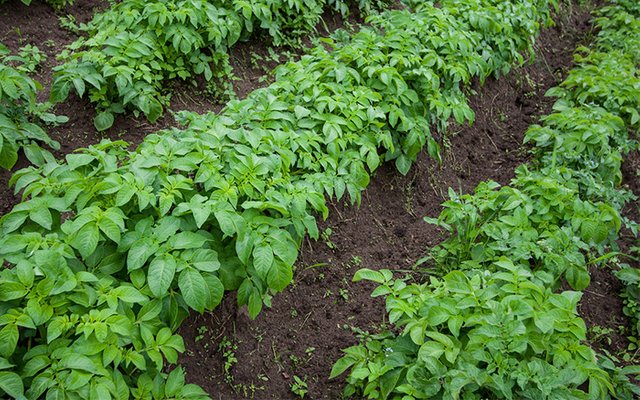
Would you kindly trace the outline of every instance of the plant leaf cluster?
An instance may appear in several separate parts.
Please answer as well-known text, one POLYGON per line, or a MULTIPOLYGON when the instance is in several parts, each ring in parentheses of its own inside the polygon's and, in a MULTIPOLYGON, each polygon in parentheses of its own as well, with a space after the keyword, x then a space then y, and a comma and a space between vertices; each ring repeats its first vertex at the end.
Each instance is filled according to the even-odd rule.
MULTIPOLYGON (((74 0, 46 0, 44 1, 57 11, 59 11, 65 8, 66 6, 74 4, 74 0)), ((32 0, 20 0, 22 3, 28 6, 34 1, 32 0)), ((5 0, 0 0, 0 4, 1 4, 7 1, 5 0)))
MULTIPOLYGON (((83 398, 95 392, 118 398, 157 398, 176 392, 167 388, 174 380, 184 383, 182 371, 174 378, 163 373, 166 363, 174 363, 183 343, 174 332, 190 310, 201 312, 215 308, 226 291, 236 291, 239 305, 246 305, 252 318, 291 282, 299 245, 305 234, 318 238, 317 217, 327 215, 326 196, 358 202, 372 172, 384 161, 393 161, 404 174, 424 146, 435 159, 440 153, 428 126, 444 129, 452 118, 460 124, 474 119, 463 87, 475 77, 482 78, 497 73, 477 43, 496 33, 474 30, 467 20, 454 17, 449 9, 425 4, 413 11, 396 9, 368 19, 369 25, 351 38, 342 31, 299 61, 278 68, 275 83, 227 106, 219 115, 179 114, 186 127, 152 134, 133 152, 126 143, 105 141, 67 156, 64 161, 52 161, 16 172, 11 182, 25 200, 1 219, 0 259, 8 266, 0 274, 0 284, 10 289, 0 301, 0 313, 6 316, 2 354, 8 381, 22 384, 29 399, 45 395, 83 398), (86 368, 76 368, 60 361, 65 355, 61 347, 86 358, 86 368), (37 356, 36 367, 27 370, 26 363, 37 356)), ((204 394, 190 385, 178 385, 181 398, 198 398, 204 394)), ((531 2, 540 24, 547 23, 547 3, 531 2)), ((495 65, 520 61, 511 53, 495 65)), ((510 21, 504 21, 503 32, 510 32, 510 21)))
MULTIPOLYGON (((55 68, 50 99, 55 102, 64 101, 73 89, 80 98, 86 94, 99 110, 93 122, 97 130, 107 130, 113 123, 114 115, 130 109, 136 116, 141 113, 151 122, 158 119, 169 102, 169 95, 165 87, 170 80, 177 79, 188 81, 202 75, 206 81, 216 80, 227 86, 233 74, 229 60, 229 48, 253 34, 263 33, 271 37, 273 44, 278 45, 289 43, 314 29, 327 9, 335 10, 346 16, 352 3, 345 0, 298 0, 258 1, 236 0, 231 1, 179 0, 125 0, 96 15, 88 24, 81 26, 87 35, 70 45, 60 56, 66 62, 55 68)), ((375 2, 360 0, 357 4, 361 12, 371 12, 375 2)))
MULTIPOLYGON (((435 267, 429 280, 421 285, 394 278, 390 271, 359 270, 353 280, 369 280, 379 284, 371 296, 385 296, 391 331, 363 337, 360 344, 344 350, 345 355, 333 365, 332 378, 348 371, 345 395, 359 394, 371 399, 581 399, 635 399, 640 392, 627 375, 637 373, 638 367, 616 368, 608 358, 601 357, 585 344, 587 328, 575 309, 583 291, 589 284, 588 266, 614 247, 621 224, 620 210, 634 195, 618 190, 622 155, 637 146, 638 121, 636 117, 638 92, 637 43, 640 31, 631 32, 626 28, 637 23, 640 13, 636 2, 618 1, 601 11, 597 23, 600 29, 595 51, 580 49, 577 66, 560 86, 549 93, 559 98, 554 107, 556 112, 530 128, 525 140, 534 144, 534 161, 519 168, 511 185, 503 187, 491 181, 481 183, 473 194, 461 196, 452 191, 438 219, 426 218, 449 232, 451 236, 433 249, 425 259, 435 267), (573 290, 562 290, 561 282, 567 282, 573 290), (614 33, 619 27, 625 35, 614 33), (622 40, 612 45, 611 38, 622 40)), ((628 284, 626 312, 637 317, 638 270, 627 266, 616 274, 628 284)))
POLYGON ((14 166, 18 159, 18 152, 23 151, 29 160, 36 165, 40 165, 47 161, 52 161, 53 157, 48 152, 41 148, 40 144, 45 144, 54 149, 59 149, 59 144, 48 136, 39 123, 61 123, 67 121, 66 117, 55 116, 48 111, 52 105, 38 103, 36 98, 37 92, 43 88, 39 83, 26 74, 32 66, 28 62, 28 58, 11 56, 9 51, 4 45, 0 44, 0 167, 9 170, 14 166))

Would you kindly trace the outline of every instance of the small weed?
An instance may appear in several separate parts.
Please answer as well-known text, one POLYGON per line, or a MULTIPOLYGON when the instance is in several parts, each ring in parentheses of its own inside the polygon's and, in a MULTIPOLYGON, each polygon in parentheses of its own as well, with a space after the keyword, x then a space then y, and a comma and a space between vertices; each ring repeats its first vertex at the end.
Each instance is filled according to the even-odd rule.
POLYGON ((301 358, 294 354, 290 354, 289 357, 290 360, 292 364, 292 367, 295 371, 303 362, 303 360, 301 358))
POLYGON ((307 357, 305 361, 305 363, 308 363, 313 357, 313 355, 316 350, 316 348, 314 347, 307 347, 309 348, 305 349, 305 353, 307 357))
POLYGON ((300 398, 304 398, 308 391, 308 386, 306 382, 302 379, 295 375, 294 376, 294 381, 291 385, 291 392, 300 397, 300 398))
POLYGON ((609 346, 613 343, 610 335, 615 331, 611 328, 607 328, 596 325, 590 328, 589 331, 592 343, 596 343, 605 344, 609 346))
POLYGON ((204 325, 197 328, 198 335, 195 337, 195 341, 197 342, 203 339, 205 334, 208 332, 208 328, 204 325))
POLYGON ((362 264, 362 260, 360 256, 355 255, 355 256, 352 257, 351 263, 352 265, 357 267, 361 265, 362 264))
POLYGON ((231 374, 231 369, 238 361, 235 353, 237 350, 237 344, 230 340, 226 336, 222 338, 222 339, 217 349, 223 353, 223 357, 225 361, 223 369, 224 371, 224 381, 232 385, 233 381, 233 377, 231 374))
POLYGON ((59 24, 61 28, 66 30, 72 33, 76 33, 76 34, 80 32, 80 28, 77 23, 76 17, 70 14, 68 15, 59 17, 59 24))
POLYGON ((331 236, 333 232, 331 228, 326 228, 322 233, 321 235, 322 239, 325 243, 328 248, 333 250, 337 249, 337 246, 331 241, 330 236, 331 236))
POLYGON ((253 383, 249 384, 238 384, 232 385, 232 389, 238 394, 241 394, 243 398, 248 399, 254 399, 255 395, 258 390, 263 390, 266 388, 263 386, 258 386, 253 383))

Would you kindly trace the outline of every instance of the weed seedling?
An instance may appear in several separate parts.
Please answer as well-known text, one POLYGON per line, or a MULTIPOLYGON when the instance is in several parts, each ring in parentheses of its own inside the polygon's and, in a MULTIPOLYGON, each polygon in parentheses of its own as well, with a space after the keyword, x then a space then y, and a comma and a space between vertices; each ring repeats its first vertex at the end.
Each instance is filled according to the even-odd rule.
POLYGON ((197 328, 198 335, 195 338, 196 343, 204 338, 204 334, 208 332, 208 328, 204 325, 197 328))
POLYGON ((293 393, 301 398, 304 398, 308 391, 308 386, 305 380, 301 379, 297 376, 294 375, 294 381, 291 385, 291 389, 292 393, 293 393))
POLYGON ((301 365, 303 361, 301 358, 294 354, 291 354, 290 353, 289 358, 292 364, 292 368, 295 370, 301 365))
POLYGON ((596 343, 605 344, 610 346, 612 344, 612 340, 610 335, 614 332, 614 329, 603 327, 597 325, 590 328, 591 342, 596 343))
POLYGON ((231 369, 238 361, 236 356, 235 351, 237 351, 237 344, 230 340, 226 336, 222 338, 217 350, 222 351, 224 360, 225 360, 223 369, 225 382, 232 384, 233 382, 233 377, 231 374, 231 369))
POLYGON ((328 248, 333 250, 337 249, 337 246, 331 241, 330 236, 331 236, 333 232, 331 228, 326 228, 322 233, 321 235, 322 239, 325 243, 328 248))
POLYGON ((305 363, 308 363, 313 357, 313 355, 316 349, 314 348, 316 347, 307 347, 309 348, 305 349, 305 353, 307 356, 307 360, 306 358, 305 363))

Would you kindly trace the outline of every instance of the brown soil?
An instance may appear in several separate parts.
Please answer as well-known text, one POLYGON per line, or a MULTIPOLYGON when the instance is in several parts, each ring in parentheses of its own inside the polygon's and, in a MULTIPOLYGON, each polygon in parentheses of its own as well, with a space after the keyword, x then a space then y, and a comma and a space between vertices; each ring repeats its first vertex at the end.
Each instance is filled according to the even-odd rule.
MULTIPOLYGON (((590 37, 589 14, 583 10, 564 10, 558 17, 559 25, 544 32, 537 46, 538 57, 527 65, 498 80, 489 79, 482 88, 475 84, 472 105, 477 119, 471 127, 452 126, 444 139, 444 161, 440 166, 423 153, 407 176, 401 176, 391 164, 380 167, 358 208, 341 203, 332 204, 330 218, 321 225, 321 230, 331 229, 333 233, 316 242, 305 240, 295 274, 295 284, 274 298, 272 308, 262 312, 255 321, 250 321, 245 310, 236 308, 234 295, 226 296, 221 306, 214 312, 191 316, 180 330, 188 349, 179 361, 187 368, 189 380, 202 386, 215 399, 296 399, 290 388, 296 375, 308 383, 307 399, 339 399, 343 380, 327 380, 332 365, 340 356, 340 349, 356 343, 352 328, 374 329, 385 321, 384 302, 370 298, 371 284, 350 282, 358 268, 390 268, 399 272, 410 269, 426 250, 442 240, 442 233, 422 221, 422 216, 437 216, 450 186, 459 192, 470 192, 480 181, 492 179, 506 185, 513 176, 515 167, 526 161, 528 152, 521 147, 524 131, 541 116, 550 112, 553 100, 544 97, 544 93, 559 82, 572 66, 574 49, 590 37), (225 361, 230 366, 228 374, 224 372, 225 361)), ((56 65, 55 54, 77 36, 60 28, 58 18, 51 8, 36 2, 27 8, 18 0, 10 0, 0 6, 0 40, 14 50, 27 43, 36 45, 50 56, 36 77, 48 88, 51 80, 51 68, 56 65)), ((103 135, 97 134, 91 123, 95 110, 87 100, 73 97, 56 108, 56 112, 70 117, 69 123, 51 130, 51 136, 63 145, 60 155, 94 143, 104 136, 137 144, 150 132, 175 124, 169 114, 155 124, 127 116, 119 117, 114 127, 103 135)), ((593 270, 592 285, 585 294, 580 310, 589 326, 623 319, 617 294, 620 286, 609 271, 593 270)), ((237 75, 236 90, 241 98, 264 83, 264 62, 252 63, 252 52, 266 58, 269 53, 259 38, 233 49, 232 56, 237 75)), ((172 110, 186 109, 200 112, 220 110, 221 104, 200 91, 177 82, 172 100, 172 110)), ((65 10, 79 21, 88 21, 94 9, 106 6, 107 1, 77 0, 76 5, 65 10)), ((4 214, 19 200, 7 193, 0 198, 0 215, 4 214)), ((6 187, 10 174, 0 171, 0 187, 6 187)), ((329 30, 341 25, 343 21, 330 19, 329 30)), ((615 345, 623 346, 624 337, 615 337, 615 345)))

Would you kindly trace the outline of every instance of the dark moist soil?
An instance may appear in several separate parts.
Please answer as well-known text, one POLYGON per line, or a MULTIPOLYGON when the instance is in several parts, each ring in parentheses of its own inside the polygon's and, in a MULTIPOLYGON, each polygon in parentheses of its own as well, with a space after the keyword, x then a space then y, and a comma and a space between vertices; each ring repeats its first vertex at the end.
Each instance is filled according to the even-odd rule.
MULTIPOLYGON (((546 91, 559 83, 573 64, 573 51, 578 45, 588 43, 592 34, 589 14, 583 10, 564 10, 558 17, 558 26, 544 31, 537 46, 537 58, 530 64, 498 80, 489 79, 483 87, 473 87, 477 94, 472 97, 472 106, 476 113, 476 120, 472 127, 452 126, 445 138, 444 162, 439 166, 425 154, 421 155, 407 176, 401 176, 392 165, 385 165, 377 171, 358 208, 339 202, 332 205, 329 219, 321 224, 321 231, 330 229, 332 233, 317 241, 304 241, 296 268, 293 285, 273 299, 272 308, 264 311, 252 322, 244 309, 236 306, 234 296, 226 296, 221 306, 213 312, 191 316, 180 329, 188 350, 180 357, 180 363, 187 369, 189 381, 201 385, 215 399, 298 399, 290 390, 296 375, 308 384, 307 399, 340 399, 343 379, 328 380, 331 365, 341 356, 340 349, 357 344, 352 327, 374 330, 385 322, 384 302, 369 296, 375 285, 364 283, 351 283, 351 277, 360 268, 390 268, 401 274, 412 267, 425 252, 443 239, 442 232, 422 221, 423 216, 438 216, 450 186, 459 192, 471 192, 479 182, 490 179, 506 185, 513 177, 515 168, 527 160, 527 151, 521 147, 525 130, 543 115, 550 113, 553 100, 543 96, 546 91)), ((619 288, 609 272, 595 270, 590 288, 581 304, 581 311, 589 327, 611 319, 625 324, 617 294, 619 288)))

